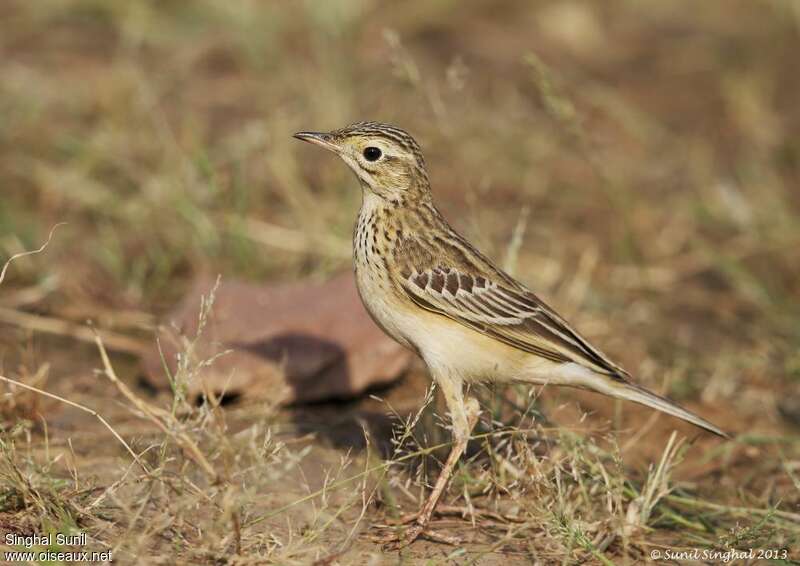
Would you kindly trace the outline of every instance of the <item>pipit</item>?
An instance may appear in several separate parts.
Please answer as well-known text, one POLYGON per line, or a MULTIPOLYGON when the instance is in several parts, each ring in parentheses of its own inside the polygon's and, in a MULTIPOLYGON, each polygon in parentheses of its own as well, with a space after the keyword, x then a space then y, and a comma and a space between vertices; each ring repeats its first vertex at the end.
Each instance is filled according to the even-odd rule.
POLYGON ((416 352, 423 360, 444 396, 452 423, 453 446, 434 487, 404 535, 390 540, 397 546, 410 543, 423 533, 440 540, 427 525, 457 462, 465 448, 479 414, 478 401, 464 394, 464 386, 473 382, 488 381, 562 385, 576 387, 643 404, 689 422, 715 434, 728 437, 721 429, 669 400, 632 383, 630 374, 595 347, 534 293, 499 268, 453 229, 434 206, 424 160, 418 144, 408 133, 394 126, 373 122, 362 122, 331 132, 298 132, 294 137, 316 144, 338 155, 354 172, 362 188, 362 204, 353 236, 355 274, 362 301, 377 324, 394 339, 416 352))

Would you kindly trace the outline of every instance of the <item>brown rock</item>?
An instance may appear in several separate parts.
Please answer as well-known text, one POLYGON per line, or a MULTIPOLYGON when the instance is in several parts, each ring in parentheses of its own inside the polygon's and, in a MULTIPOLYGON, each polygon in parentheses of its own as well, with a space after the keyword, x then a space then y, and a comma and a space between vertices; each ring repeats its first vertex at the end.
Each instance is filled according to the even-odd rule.
MULTIPOLYGON (((411 354, 384 334, 369 317, 360 301, 351 272, 324 283, 301 282, 275 285, 258 285, 237 281, 222 281, 217 288, 211 313, 198 339, 190 350, 193 368, 202 360, 213 360, 188 377, 189 394, 194 398, 206 391, 237 397, 271 399, 284 403, 317 401, 358 396, 370 387, 389 383, 397 378, 408 366, 411 354)), ((201 297, 208 295, 215 283, 208 279, 198 281, 176 309, 166 319, 160 334, 161 348, 171 374, 176 372, 178 352, 186 352, 186 339, 191 340, 197 335, 201 297)), ((142 359, 145 379, 158 389, 169 387, 159 351, 156 347, 142 359)))

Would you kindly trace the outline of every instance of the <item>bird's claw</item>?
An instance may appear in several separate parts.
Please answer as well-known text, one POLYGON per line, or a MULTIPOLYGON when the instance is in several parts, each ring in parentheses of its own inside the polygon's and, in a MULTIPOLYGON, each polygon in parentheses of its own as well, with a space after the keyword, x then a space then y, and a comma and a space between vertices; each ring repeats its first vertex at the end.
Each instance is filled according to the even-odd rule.
POLYGON ((419 538, 425 538, 437 542, 455 546, 460 544, 460 539, 434 531, 419 523, 414 523, 404 531, 398 531, 379 537, 372 539, 377 543, 392 551, 401 549, 409 545, 419 538))
POLYGON ((404 514, 399 517, 395 518, 389 518, 384 521, 387 526, 395 526, 406 525, 415 522, 419 517, 420 514, 418 510, 417 512, 409 513, 404 514))
MULTIPOLYGON (((476 517, 483 517, 497 521, 515 523, 524 521, 520 517, 503 514, 489 510, 462 506, 440 505, 433 511, 433 515, 440 516, 454 516, 463 518, 476 517)), ((385 519, 385 526, 398 526, 410 524, 418 520, 420 515, 420 511, 407 513, 395 518, 389 518, 385 519)))

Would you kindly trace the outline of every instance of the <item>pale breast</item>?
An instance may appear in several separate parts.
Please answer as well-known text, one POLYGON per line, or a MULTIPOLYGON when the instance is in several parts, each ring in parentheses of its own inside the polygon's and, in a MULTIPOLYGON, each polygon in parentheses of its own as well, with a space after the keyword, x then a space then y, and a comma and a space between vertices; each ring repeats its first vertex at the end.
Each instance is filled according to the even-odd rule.
POLYGON ((384 241, 380 219, 380 211, 372 207, 364 207, 360 212, 353 238, 354 264, 357 287, 363 303, 374 321, 390 336, 407 347, 414 347, 408 338, 407 306, 397 295, 389 275, 386 255, 388 242, 384 241))
POLYGON ((410 321, 404 320, 407 316, 401 304, 385 291, 386 283, 377 280, 374 273, 364 270, 356 269, 356 278, 358 290, 363 303, 373 320, 390 336, 405 346, 415 348, 408 337, 408 325, 410 321))

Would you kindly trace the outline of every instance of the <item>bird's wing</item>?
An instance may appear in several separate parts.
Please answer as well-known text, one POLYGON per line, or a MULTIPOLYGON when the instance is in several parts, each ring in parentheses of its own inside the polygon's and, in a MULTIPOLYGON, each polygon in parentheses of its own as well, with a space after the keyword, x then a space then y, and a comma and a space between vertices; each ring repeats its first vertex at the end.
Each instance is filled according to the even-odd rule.
POLYGON ((468 269, 439 265, 428 269, 408 268, 404 270, 401 284, 408 297, 420 307, 445 316, 518 349, 561 363, 574 362, 600 373, 627 380, 627 372, 612 362, 578 333, 563 319, 535 295, 501 272, 477 274, 468 269))

